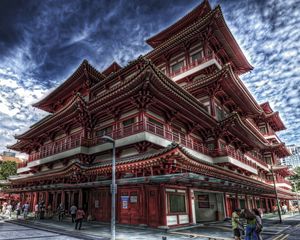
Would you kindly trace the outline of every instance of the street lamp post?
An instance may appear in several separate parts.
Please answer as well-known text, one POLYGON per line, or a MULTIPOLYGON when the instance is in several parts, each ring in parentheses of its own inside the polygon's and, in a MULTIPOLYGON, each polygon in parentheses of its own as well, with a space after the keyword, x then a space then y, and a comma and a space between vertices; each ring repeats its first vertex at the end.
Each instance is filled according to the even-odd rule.
POLYGON ((294 187, 296 194, 297 203, 297 207, 300 214, 299 200, 298 191, 297 185, 297 182, 294 182, 294 187))
POLYGON ((115 224, 116 206, 116 194, 117 188, 115 176, 116 169, 115 164, 116 166, 115 155, 115 140, 112 138, 108 136, 102 136, 101 139, 102 139, 113 144, 112 164, 112 176, 111 193, 112 197, 111 202, 111 240, 115 240, 115 224))
POLYGON ((280 206, 278 196, 276 185, 275 180, 273 169, 273 167, 271 164, 271 169, 273 182, 274 186, 275 193, 277 205, 278 214, 279 218, 279 222, 282 223, 282 219, 280 210, 280 206))

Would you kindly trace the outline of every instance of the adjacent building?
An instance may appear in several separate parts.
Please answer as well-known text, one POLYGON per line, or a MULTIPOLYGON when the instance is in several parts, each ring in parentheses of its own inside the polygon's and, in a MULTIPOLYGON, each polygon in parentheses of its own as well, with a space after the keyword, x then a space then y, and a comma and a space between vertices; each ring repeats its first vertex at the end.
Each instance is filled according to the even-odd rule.
POLYGON ((287 165, 293 168, 299 167, 300 165, 300 146, 296 145, 289 145, 287 147, 291 153, 291 155, 286 157, 282 159, 282 163, 283 165, 287 165))
POLYGON ((85 60, 65 82, 33 106, 48 112, 48 116, 36 123, 26 132, 15 137, 18 141, 9 148, 29 154, 29 159, 18 167, 18 176, 11 176, 11 192, 20 193, 21 199, 32 204, 42 200, 54 209, 62 202, 67 210, 72 203, 83 207, 93 219, 100 221, 110 221, 112 144, 102 141, 101 136, 108 135, 115 139, 117 163, 116 169, 117 181, 117 222, 127 224, 138 224, 166 228, 199 222, 221 220, 230 215, 235 208, 259 208, 268 213, 275 203, 275 199, 271 168, 273 166, 278 194, 282 202, 295 198, 290 184, 285 178, 291 174, 285 166, 276 167, 280 159, 289 155, 289 151, 277 136, 275 132, 286 129, 277 112, 273 112, 268 102, 259 105, 239 77, 253 69, 226 24, 220 6, 212 9, 208 1, 204 1, 188 14, 166 29, 146 41, 154 49, 123 67, 115 62, 103 71, 98 71, 85 60))

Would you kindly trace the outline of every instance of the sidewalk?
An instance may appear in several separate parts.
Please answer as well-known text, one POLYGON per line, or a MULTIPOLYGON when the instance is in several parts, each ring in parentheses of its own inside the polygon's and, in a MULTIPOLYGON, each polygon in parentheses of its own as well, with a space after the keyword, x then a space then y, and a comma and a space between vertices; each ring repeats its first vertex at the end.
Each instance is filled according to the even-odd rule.
MULTIPOLYGON (((98 239, 106 240, 110 239, 110 224, 94 222, 83 222, 82 228, 80 231, 74 229, 74 225, 68 217, 61 222, 55 219, 35 220, 31 217, 27 220, 21 219, 17 220, 14 218, 10 220, 7 220, 8 222, 41 230, 46 230, 51 232, 55 232, 63 234, 81 239, 98 239)), ((116 225, 116 240, 160 240, 164 238, 162 237, 167 237, 166 240, 184 240, 191 239, 189 235, 174 234, 174 233, 163 230, 151 228, 132 226, 116 225)), ((207 238, 197 237, 192 239, 201 240, 207 240, 207 238)))

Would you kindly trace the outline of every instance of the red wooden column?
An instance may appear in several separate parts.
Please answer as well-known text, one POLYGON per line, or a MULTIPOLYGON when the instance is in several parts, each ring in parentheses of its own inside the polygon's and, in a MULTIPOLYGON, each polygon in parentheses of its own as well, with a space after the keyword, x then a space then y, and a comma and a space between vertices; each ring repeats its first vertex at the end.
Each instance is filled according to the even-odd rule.
POLYGON ((57 209, 57 192, 53 192, 53 207, 52 205, 54 211, 55 210, 57 209))
POLYGON ((160 196, 161 202, 160 200, 161 206, 161 219, 160 217, 161 221, 161 225, 163 226, 167 226, 167 213, 166 198, 166 194, 164 185, 161 185, 160 188, 160 196))
POLYGON ((64 207, 65 201, 65 192, 63 191, 61 191, 61 202, 64 207))
POLYGON ((71 194, 71 204, 75 204, 74 199, 74 191, 72 191, 71 194))
POLYGON ((224 194, 224 199, 225 211, 226 217, 231 217, 229 213, 229 206, 228 199, 226 195, 226 191, 224 194))
POLYGON ((79 196, 78 207, 81 208, 82 208, 83 204, 82 205, 83 197, 82 193, 83 195, 82 190, 81 188, 79 191, 79 196))
MULTIPOLYGON (((236 207, 240 209, 241 205, 240 207, 240 201, 237 193, 235 194, 236 202, 236 207)), ((234 208, 233 210, 235 210, 234 208)))
POLYGON ((49 193, 47 190, 45 193, 45 203, 46 209, 49 204, 49 193))
POLYGON ((189 222, 190 224, 194 223, 193 214, 193 210, 192 212, 193 206, 192 201, 193 195, 190 188, 187 189, 188 193, 188 199, 189 207, 188 205, 189 209, 188 207, 189 217, 189 222))
POLYGON ((269 213, 270 211, 269 207, 268 200, 267 198, 264 198, 266 207, 266 213, 269 213))
POLYGON ((245 205, 246 209, 249 209, 248 196, 249 195, 245 194, 245 205))

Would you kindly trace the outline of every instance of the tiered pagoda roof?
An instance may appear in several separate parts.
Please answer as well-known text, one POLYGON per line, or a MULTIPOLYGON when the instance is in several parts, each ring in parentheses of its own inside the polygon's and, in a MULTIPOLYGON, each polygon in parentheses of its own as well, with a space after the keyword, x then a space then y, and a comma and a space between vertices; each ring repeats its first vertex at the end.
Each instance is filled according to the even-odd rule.
MULTIPOLYGON (((220 6, 217 6, 216 8, 205 15, 196 20, 196 21, 177 33, 165 39, 150 52, 145 56, 150 59, 153 60, 164 55, 168 55, 168 51, 188 41, 209 26, 211 28, 204 38, 209 38, 214 39, 216 45, 222 45, 222 49, 218 49, 222 52, 227 54, 231 62, 235 68, 237 73, 240 74, 245 73, 253 69, 253 68, 248 61, 242 51, 229 29, 222 14, 220 6)), ((162 31, 162 36, 165 35, 162 31)))
POLYGON ((48 112, 52 113, 56 111, 55 106, 61 106, 65 105, 67 101, 71 98, 74 92, 80 91, 84 88, 90 88, 98 82, 105 78, 105 75, 98 71, 86 60, 84 60, 71 76, 53 91, 41 100, 32 106, 39 108, 48 112))
POLYGON ((207 15, 207 14, 211 12, 211 7, 208 1, 204 0, 203 2, 186 15, 176 22, 162 31, 158 33, 145 41, 154 48, 158 46, 176 34, 180 32, 185 29, 193 23, 207 15))
POLYGON ((286 128, 284 124, 279 115, 279 113, 278 111, 274 112, 269 103, 270 102, 266 102, 262 104, 261 103, 261 108, 263 109, 265 114, 264 115, 267 122, 268 120, 268 122, 274 131, 278 131, 285 130, 286 128))

